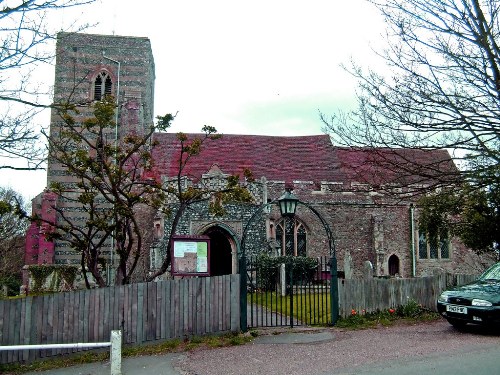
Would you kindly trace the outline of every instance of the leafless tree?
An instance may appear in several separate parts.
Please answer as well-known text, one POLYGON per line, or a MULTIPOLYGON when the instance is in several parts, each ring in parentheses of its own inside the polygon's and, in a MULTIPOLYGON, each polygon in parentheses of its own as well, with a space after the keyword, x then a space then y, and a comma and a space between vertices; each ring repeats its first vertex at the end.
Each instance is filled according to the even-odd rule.
MULTIPOLYGON (((55 39, 57 31, 51 28, 49 17, 54 12, 62 9, 91 3, 96 0, 15 0, 7 1, 1 0, 0 6, 0 100, 2 104, 0 112, 0 169, 30 170, 39 168, 44 159, 44 149, 41 145, 39 130, 33 124, 36 119, 36 115, 43 109, 51 106, 50 97, 33 78, 33 74, 41 64, 50 63, 53 57, 52 49, 45 47, 55 39)), ((75 31, 82 30, 85 26, 78 27, 72 25, 68 28, 75 31)))
POLYGON ((350 112, 340 111, 332 116, 320 115, 335 143, 353 148, 358 147, 378 155, 369 161, 375 165, 382 163, 399 171, 399 180, 404 181, 403 176, 419 176, 428 196, 419 200, 422 210, 420 228, 431 234, 452 227, 452 233, 460 236, 463 242, 474 249, 498 251, 499 204, 500 178, 500 0, 367 0, 380 10, 387 26, 385 38, 387 48, 375 52, 386 65, 386 71, 380 72, 353 63, 349 70, 359 82, 357 94, 358 104, 357 110, 350 112), (447 159, 432 156, 441 149, 451 152, 459 168, 446 167, 447 159), (414 159, 410 148, 428 154, 427 158, 414 159))
POLYGON ((9 188, 0 188, 0 284, 4 284, 9 286, 10 292, 17 294, 21 283, 21 270, 24 263, 24 240, 25 230, 27 229, 28 221, 19 217, 14 208, 21 207, 27 211, 27 208, 21 195, 9 188))
MULTIPOLYGON (((500 125, 500 71, 499 20, 500 2, 496 0, 368 0, 382 12, 387 28, 385 36, 387 47, 375 53, 386 62, 387 71, 380 72, 354 64, 348 69, 358 80, 358 109, 351 112, 339 112, 333 115, 320 114, 326 129, 332 136, 335 143, 351 147, 384 148, 394 149, 398 159, 405 158, 397 149, 417 148, 421 150, 448 149, 457 162, 466 161, 462 166, 474 165, 473 171, 475 176, 479 170, 485 175, 494 176, 500 159, 499 147, 500 125)), ((431 170, 438 165, 429 163, 431 170)))

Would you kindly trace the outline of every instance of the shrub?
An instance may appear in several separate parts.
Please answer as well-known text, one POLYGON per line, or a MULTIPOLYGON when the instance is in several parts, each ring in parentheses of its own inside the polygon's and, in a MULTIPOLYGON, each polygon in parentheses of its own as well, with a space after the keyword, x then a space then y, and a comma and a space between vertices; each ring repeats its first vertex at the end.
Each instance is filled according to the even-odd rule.
POLYGON ((264 291, 270 291, 275 289, 280 277, 280 268, 281 264, 285 264, 286 276, 286 283, 290 285, 290 278, 293 278, 294 283, 301 282, 305 283, 311 281, 313 278, 317 268, 317 260, 312 258, 297 256, 284 256, 272 257, 266 254, 262 254, 257 256, 254 263, 257 273, 256 281, 257 283, 257 288, 264 291))

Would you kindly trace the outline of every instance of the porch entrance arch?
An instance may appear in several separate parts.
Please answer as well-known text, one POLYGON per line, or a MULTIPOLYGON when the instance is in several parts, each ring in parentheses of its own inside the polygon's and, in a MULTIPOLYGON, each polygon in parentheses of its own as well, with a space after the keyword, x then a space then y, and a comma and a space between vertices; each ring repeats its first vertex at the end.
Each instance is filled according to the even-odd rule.
POLYGON ((236 273, 236 258, 237 250, 236 243, 232 234, 225 228, 219 225, 214 225, 204 230, 202 234, 208 236, 210 239, 210 264, 211 276, 218 276, 236 273))

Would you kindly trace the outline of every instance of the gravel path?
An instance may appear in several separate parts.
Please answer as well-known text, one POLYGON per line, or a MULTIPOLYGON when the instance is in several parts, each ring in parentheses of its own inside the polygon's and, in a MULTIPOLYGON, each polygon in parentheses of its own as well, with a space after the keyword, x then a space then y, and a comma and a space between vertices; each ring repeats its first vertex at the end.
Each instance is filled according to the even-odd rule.
POLYGON ((401 325, 356 331, 349 331, 335 328, 310 332, 318 339, 295 341, 294 335, 284 334, 282 341, 279 336, 260 336, 251 343, 240 346, 190 352, 175 363, 177 369, 183 374, 198 375, 263 374, 284 375, 318 375, 356 366, 376 365, 389 360, 397 360, 439 353, 462 351, 472 348, 498 346, 500 342, 500 334, 481 327, 468 327, 466 331, 460 332, 454 329, 444 320, 434 322, 411 325, 401 325))

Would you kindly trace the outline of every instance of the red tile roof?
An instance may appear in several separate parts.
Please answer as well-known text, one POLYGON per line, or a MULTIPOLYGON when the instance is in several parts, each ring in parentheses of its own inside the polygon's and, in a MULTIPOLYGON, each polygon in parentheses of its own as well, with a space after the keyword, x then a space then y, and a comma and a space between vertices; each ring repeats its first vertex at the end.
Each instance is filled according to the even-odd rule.
MULTIPOLYGON (((206 141, 200 155, 193 158, 189 163, 184 174, 198 179, 215 164, 226 174, 241 174, 245 168, 250 169, 256 179, 264 176, 269 180, 276 180, 289 182, 298 180, 318 182, 358 182, 376 184, 401 181, 402 176, 409 174, 407 170, 414 162, 436 167, 435 171, 427 170, 428 174, 438 173, 445 160, 445 169, 455 168, 447 151, 426 151, 415 149, 394 150, 394 149, 345 148, 333 147, 329 135, 297 136, 285 137, 281 136, 229 135, 224 134, 220 139, 206 141)), ((172 176, 177 175, 180 152, 180 143, 174 133, 156 133, 153 139, 159 143, 154 152, 155 166, 155 175, 172 176)), ((187 134, 188 138, 203 137, 203 134, 187 134)), ((420 178, 416 177, 411 182, 419 182, 420 178)))
POLYGON ((404 186, 408 184, 432 184, 438 181, 443 182, 456 176, 457 169, 448 152, 444 150, 403 149, 377 148, 336 148, 336 154, 340 161, 341 166, 349 181, 367 183, 374 186, 389 183, 399 184, 404 186))

